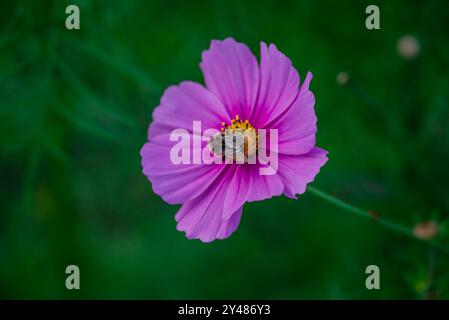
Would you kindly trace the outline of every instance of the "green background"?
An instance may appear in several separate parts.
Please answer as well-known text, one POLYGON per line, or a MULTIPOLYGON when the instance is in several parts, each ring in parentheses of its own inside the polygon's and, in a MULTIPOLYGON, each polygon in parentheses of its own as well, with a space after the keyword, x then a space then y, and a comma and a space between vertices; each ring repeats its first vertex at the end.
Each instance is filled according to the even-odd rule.
POLYGON ((202 51, 208 49, 211 39, 223 39, 229 36, 247 44, 258 57, 260 41, 272 42, 289 57, 302 76, 309 70, 315 74, 311 87, 315 94, 318 123, 317 145, 330 151, 329 160, 312 185, 358 206, 376 211, 383 217, 412 228, 417 222, 432 220, 441 227, 437 239, 449 249, 449 238, 446 227, 449 215, 449 18, 448 1, 376 1, 381 13, 381 30, 365 29, 365 7, 372 2, 329 1, 2 1, 0 5, 0 178, 0 298, 83 298, 193 299, 214 298, 358 299, 449 298, 449 258, 415 240, 395 234, 371 221, 354 216, 307 193, 294 200, 283 197, 245 205, 241 225, 229 239, 208 244, 188 240, 175 227, 174 215, 179 207, 166 204, 151 191, 151 185, 141 172, 139 151, 146 139, 146 129, 165 87, 186 80, 204 82, 199 67, 202 51), (397 39, 406 34, 413 34, 422 45, 418 58, 406 61, 396 52, 397 39), (65 288, 65 266, 76 263, 81 269, 81 290, 71 292, 65 288), (365 290, 365 267, 376 263, 381 270, 381 290, 365 290), (77 3, 81 12, 81 30, 65 29, 65 6, 77 3), (336 83, 336 74, 345 70, 353 79, 346 87, 336 83))

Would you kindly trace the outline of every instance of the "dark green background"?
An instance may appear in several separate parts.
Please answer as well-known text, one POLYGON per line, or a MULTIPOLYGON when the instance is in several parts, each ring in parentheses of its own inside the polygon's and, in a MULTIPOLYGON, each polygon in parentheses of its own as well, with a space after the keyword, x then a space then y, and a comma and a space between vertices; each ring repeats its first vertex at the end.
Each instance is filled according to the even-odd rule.
POLYGON ((329 161, 317 177, 313 185, 358 206, 378 211, 382 216, 410 227, 421 221, 433 220, 441 226, 438 239, 449 248, 449 237, 445 232, 449 214, 449 18, 448 1, 375 1, 381 12, 381 31, 365 29, 365 7, 372 2, 331 1, 28 1, 2 1, 0 5, 0 118, 1 159, 0 208, 0 298, 296 298, 353 299, 449 297, 449 259, 414 240, 401 237, 369 221, 351 215, 307 193, 295 201, 284 197, 245 205, 241 225, 231 238, 209 244, 188 240, 175 229, 174 215, 178 208, 164 203, 153 191, 141 171, 139 151, 146 139, 146 129, 164 88, 186 79, 203 82, 199 66, 202 51, 208 48, 211 40, 230 36, 247 44, 259 57, 259 41, 272 42, 290 58, 303 77, 308 70, 314 73, 313 85, 318 119, 317 145, 330 151, 329 161), (421 44, 421 53, 415 60, 404 60, 396 53, 396 41, 405 34, 415 35, 421 44), (381 291, 365 290, 365 266, 376 263, 381 269, 381 291), (81 30, 65 29, 65 6, 76 3, 81 9, 81 30), (66 265, 77 264, 81 271, 81 291, 65 290, 66 265), (340 71, 347 71, 353 80, 349 86, 337 85, 335 78, 340 71))

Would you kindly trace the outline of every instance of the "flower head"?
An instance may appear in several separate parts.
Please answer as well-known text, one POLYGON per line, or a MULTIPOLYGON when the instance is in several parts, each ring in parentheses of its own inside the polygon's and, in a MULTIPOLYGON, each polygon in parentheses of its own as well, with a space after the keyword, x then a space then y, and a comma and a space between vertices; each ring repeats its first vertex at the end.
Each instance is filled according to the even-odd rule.
POLYGON ((222 41, 213 40, 209 49, 203 52, 200 66, 203 72, 206 86, 188 81, 167 88, 153 114, 153 121, 148 128, 148 141, 141 149, 143 172, 152 183, 153 191, 169 203, 182 205, 176 215, 177 229, 185 232, 188 238, 208 242, 229 237, 239 225, 244 203, 263 200, 283 194, 291 198, 305 192, 307 184, 312 181, 327 160, 327 151, 315 147, 316 117, 314 109, 315 99, 309 87, 313 75, 309 72, 303 82, 289 59, 272 44, 268 46, 262 42, 260 65, 247 46, 230 38, 222 41), (184 162, 174 161, 173 157, 178 157, 181 149, 184 162), (206 156, 215 161, 203 161, 206 156))
POLYGON ((399 55, 403 58, 408 60, 416 58, 419 54, 421 50, 421 48, 420 44, 418 40, 415 36, 411 35, 405 35, 398 39, 397 44, 397 51, 399 55))
POLYGON ((424 240, 430 240, 432 239, 438 234, 439 230, 439 226, 433 221, 424 221, 426 222, 421 222, 415 225, 413 229, 413 234, 418 238, 424 240))
POLYGON ((336 79, 337 83, 341 85, 346 85, 349 81, 349 76, 346 72, 342 71, 343 72, 338 73, 336 79))

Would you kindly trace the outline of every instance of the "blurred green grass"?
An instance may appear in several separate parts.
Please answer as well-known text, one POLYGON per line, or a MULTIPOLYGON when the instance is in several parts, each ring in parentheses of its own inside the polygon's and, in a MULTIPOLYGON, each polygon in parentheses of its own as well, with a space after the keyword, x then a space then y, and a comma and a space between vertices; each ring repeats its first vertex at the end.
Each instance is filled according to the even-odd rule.
POLYGON ((174 214, 178 207, 168 205, 151 192, 151 185, 141 173, 139 150, 146 139, 146 129, 164 88, 187 79, 203 82, 199 66, 202 51, 208 48, 210 40, 231 36, 248 44, 258 57, 260 41, 274 42, 291 60, 302 76, 312 70, 318 120, 318 145, 330 151, 330 159, 313 184, 357 205, 375 210, 383 216, 411 227, 417 222, 434 219, 441 224, 440 240, 449 247, 445 226, 449 216, 449 84, 448 1, 411 2, 407 1, 377 1, 381 11, 381 31, 367 31, 364 24, 367 2, 299 1, 42 1, 20 0, 0 3, 0 135, 1 139, 0 298, 202 298, 373 299, 424 298, 435 293, 438 298, 449 299, 449 258, 433 253, 417 242, 402 238, 305 194, 295 201, 283 197, 246 205, 240 227, 230 239, 207 244, 188 240, 175 229, 174 214), (421 56, 408 62, 396 54, 396 41, 404 34, 413 34, 421 43, 421 56), (366 265, 375 264, 381 268, 381 291, 367 291, 364 286, 366 265), (334 79, 341 70, 347 73, 375 103, 367 104, 349 87, 339 86, 334 79), (81 271, 81 291, 65 290, 65 267, 69 264, 77 264, 81 271), (81 9, 81 30, 65 30, 65 6, 76 3, 81 9))

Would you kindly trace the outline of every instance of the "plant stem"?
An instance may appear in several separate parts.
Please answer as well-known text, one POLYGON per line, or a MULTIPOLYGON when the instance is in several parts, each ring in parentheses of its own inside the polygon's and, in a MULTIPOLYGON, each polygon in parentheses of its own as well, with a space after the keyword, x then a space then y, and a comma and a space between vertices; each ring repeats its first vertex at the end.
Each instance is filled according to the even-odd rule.
POLYGON ((433 241, 424 240, 416 237, 411 229, 396 223, 380 217, 375 213, 352 205, 345 202, 331 195, 313 187, 310 186, 306 189, 312 194, 346 211, 368 219, 376 222, 386 228, 397 233, 419 241, 422 243, 434 248, 445 255, 449 256, 449 250, 437 242, 433 241))

